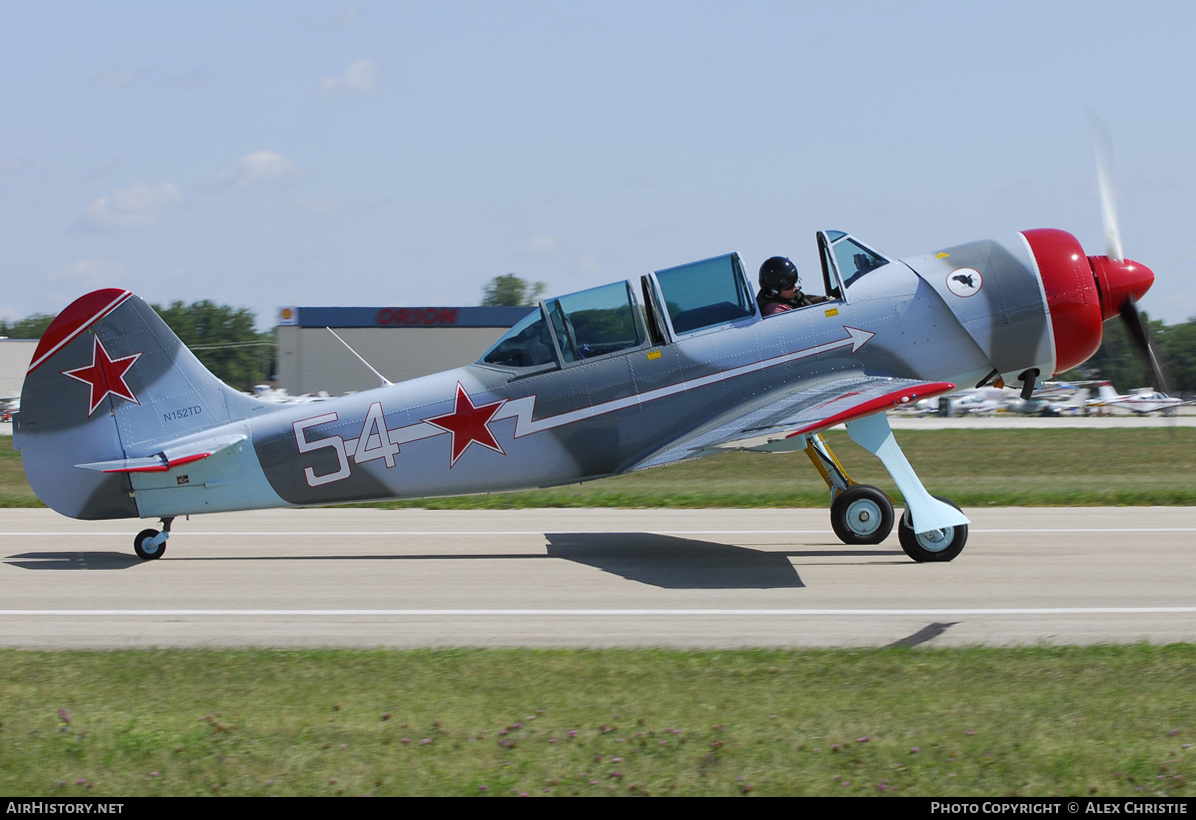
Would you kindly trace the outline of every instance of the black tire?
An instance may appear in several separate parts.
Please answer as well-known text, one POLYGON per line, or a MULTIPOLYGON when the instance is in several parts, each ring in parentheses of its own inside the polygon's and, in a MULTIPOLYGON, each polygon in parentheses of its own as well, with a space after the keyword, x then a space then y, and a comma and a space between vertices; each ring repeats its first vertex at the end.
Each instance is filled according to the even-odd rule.
MULTIPOLYGON (((968 525, 952 527, 919 536, 913 531, 910 514, 906 509, 898 524, 898 535, 903 551, 916 562, 948 562, 958 556, 966 544, 968 533, 968 525)), ((958 505, 946 498, 934 496, 939 500, 959 509, 958 505)))
POLYGON ((877 488, 869 485, 855 485, 838 494, 831 506, 830 512, 831 524, 836 535, 843 543, 851 545, 873 545, 881 543, 892 531, 895 517, 892 503, 886 494, 877 488))
POLYGON ((160 558, 164 554, 166 547, 165 543, 155 547, 152 543, 152 539, 159 535, 159 531, 154 529, 147 529, 140 532, 135 538, 133 544, 135 552, 140 559, 147 560, 155 560, 160 558))

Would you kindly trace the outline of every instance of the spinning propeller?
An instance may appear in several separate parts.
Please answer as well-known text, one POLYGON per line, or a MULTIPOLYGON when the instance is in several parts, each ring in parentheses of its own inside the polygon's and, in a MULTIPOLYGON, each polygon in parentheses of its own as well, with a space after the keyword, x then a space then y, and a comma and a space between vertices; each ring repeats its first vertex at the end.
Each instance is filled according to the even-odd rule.
POLYGON ((1156 389, 1164 394, 1168 392, 1164 377, 1156 355, 1150 342, 1146 327, 1136 306, 1136 302, 1153 283, 1153 275, 1148 269, 1124 258, 1107 158, 1108 152, 1108 137, 1094 116, 1093 122, 1103 140, 1098 140, 1096 153, 1103 225, 1107 252, 1107 257, 1090 257, 1101 298, 1103 319, 1112 318, 1113 311, 1119 314, 1140 354, 1151 364, 1156 384, 1156 389))
MULTIPOLYGON (((1037 229, 1021 232, 1029 244, 1038 266, 1048 304, 1052 333, 1055 344, 1055 374, 1062 373, 1087 361, 1102 344, 1103 323, 1120 315, 1136 345, 1152 364, 1160 390, 1164 390, 1160 369, 1151 348, 1136 304, 1154 283, 1154 275, 1149 268, 1124 256, 1114 205, 1107 155, 1098 138, 1097 162, 1107 255, 1088 255, 1073 235, 1056 229, 1037 229)), ((1033 373, 1028 371, 1021 377, 1025 389, 1032 389, 1033 373)), ((1094 132, 1109 141, 1098 121, 1093 117, 1094 132)))

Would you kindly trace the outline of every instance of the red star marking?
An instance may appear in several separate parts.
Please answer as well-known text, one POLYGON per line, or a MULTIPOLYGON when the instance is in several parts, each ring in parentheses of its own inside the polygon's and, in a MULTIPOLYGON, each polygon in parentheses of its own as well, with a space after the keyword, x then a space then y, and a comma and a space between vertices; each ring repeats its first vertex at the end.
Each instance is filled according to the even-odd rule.
POLYGON ((501 448, 488 426, 489 422, 506 401, 504 400, 476 407, 458 381, 454 413, 423 419, 423 421, 447 431, 451 434, 451 452, 450 469, 471 444, 476 442, 482 446, 504 455, 505 451, 501 448))
POLYGON ((140 403, 126 382, 124 376, 142 354, 141 352, 114 360, 110 358, 98 335, 94 335, 92 365, 61 372, 66 376, 89 385, 90 389, 90 401, 88 415, 89 417, 108 394, 118 396, 139 405, 140 403))

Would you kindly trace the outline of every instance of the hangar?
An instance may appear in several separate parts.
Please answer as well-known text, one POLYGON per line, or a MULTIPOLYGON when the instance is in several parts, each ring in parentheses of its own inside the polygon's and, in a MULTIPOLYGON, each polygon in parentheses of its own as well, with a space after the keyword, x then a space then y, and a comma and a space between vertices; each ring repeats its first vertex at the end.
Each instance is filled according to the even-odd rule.
POLYGON ((38 343, 38 339, 16 339, 0 338, 0 399, 20 397, 25 374, 38 343))
POLYGON ((332 330, 373 367, 393 383, 458 367, 476 361, 503 333, 535 308, 531 307, 285 307, 280 309, 276 330, 277 356, 277 384, 293 395, 326 391, 330 396, 378 387, 378 379, 328 329, 332 330))

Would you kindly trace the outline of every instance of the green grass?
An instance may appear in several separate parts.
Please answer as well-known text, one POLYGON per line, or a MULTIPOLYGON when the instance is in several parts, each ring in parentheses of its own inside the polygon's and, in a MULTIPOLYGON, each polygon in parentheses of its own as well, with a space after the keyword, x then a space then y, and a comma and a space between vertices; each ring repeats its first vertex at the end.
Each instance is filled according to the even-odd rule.
MULTIPOLYGON (((899 431, 897 440, 931 493, 946 495, 963 507, 991 506, 1196 505, 1196 427, 1129 430, 1080 428, 923 431, 899 431)), ((775 454, 731 453, 583 484, 536 491, 381 503, 388 507, 422 507, 438 509, 491 509, 541 507, 819 507, 827 504, 827 489, 803 453, 775 454)), ((860 483, 872 483, 895 495, 895 488, 878 460, 849 440, 843 431, 834 431, 827 437, 849 474, 860 483)), ((19 453, 13 453, 10 439, 0 440, 0 506, 41 506, 25 481, 19 453)))
POLYGON ((1196 725, 1196 646, 1019 649, 681 652, 660 650, 228 651, 34 652, 0 651, 0 793, 58 797, 162 795, 607 795, 1062 795, 1193 796, 1196 725))
POLYGON ((13 450, 12 437, 0 437, 0 507, 38 507, 43 506, 31 489, 26 479, 19 452, 13 450))

